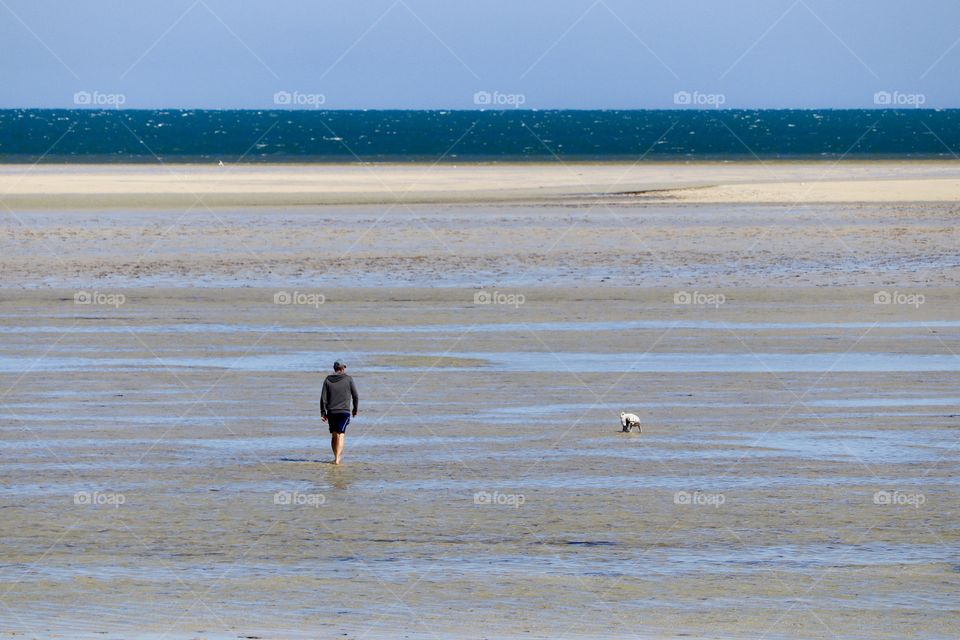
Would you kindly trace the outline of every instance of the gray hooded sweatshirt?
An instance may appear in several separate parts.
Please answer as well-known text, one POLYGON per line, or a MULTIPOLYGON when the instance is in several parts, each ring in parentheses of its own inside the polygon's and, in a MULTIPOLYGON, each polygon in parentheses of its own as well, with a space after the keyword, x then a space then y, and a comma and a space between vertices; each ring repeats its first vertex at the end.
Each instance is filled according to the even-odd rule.
POLYGON ((336 373, 328 376, 324 381, 321 396, 321 416, 326 416, 330 413, 351 413, 351 399, 353 411, 357 411, 358 405, 358 395, 355 384, 349 375, 336 373))

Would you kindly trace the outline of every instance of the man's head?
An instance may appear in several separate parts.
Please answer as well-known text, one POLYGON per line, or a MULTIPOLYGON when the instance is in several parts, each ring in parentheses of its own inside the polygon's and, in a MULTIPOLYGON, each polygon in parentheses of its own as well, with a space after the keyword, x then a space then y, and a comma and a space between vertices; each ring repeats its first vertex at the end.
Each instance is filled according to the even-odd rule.
POLYGON ((334 372, 341 373, 345 370, 346 366, 346 364, 338 360, 333 365, 334 372))

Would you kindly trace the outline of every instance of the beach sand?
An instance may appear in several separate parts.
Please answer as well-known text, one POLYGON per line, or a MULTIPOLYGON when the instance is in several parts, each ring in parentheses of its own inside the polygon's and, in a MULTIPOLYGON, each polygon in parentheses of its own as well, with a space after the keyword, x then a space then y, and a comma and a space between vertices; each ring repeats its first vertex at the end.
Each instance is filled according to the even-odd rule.
POLYGON ((3 168, 0 238, 0 448, 0 538, 4 539, 0 637, 159 638, 387 638, 940 637, 960 631, 958 544, 960 318, 955 201, 947 199, 955 164, 775 165, 775 180, 764 166, 574 166, 608 194, 598 199, 569 181, 568 167, 441 169, 459 187, 428 204, 441 181, 425 167, 373 168, 397 187, 438 180, 404 205, 353 167, 237 167, 263 178, 270 206, 241 206, 245 180, 213 180, 214 168, 185 168, 218 203, 179 207, 172 180, 155 167, 3 168), (346 359, 361 391, 361 414, 349 428, 343 468, 329 466, 329 439, 317 417, 319 384, 337 357, 346 359), (823 172, 856 189, 815 185, 819 200, 787 201, 823 172), (643 434, 618 432, 621 409, 642 415, 643 434), (878 202, 865 194, 892 180, 901 186, 878 202), (288 206, 301 186, 312 204, 288 206), (610 177, 629 168, 637 180, 610 177))
POLYGON ((521 164, 411 164, 249 165, 220 167, 211 165, 8 165, 0 167, 0 195, 10 208, 127 206, 131 207, 157 207, 414 203, 456 203, 539 201, 550 198, 603 198, 629 193, 653 201, 727 202, 784 204, 850 202, 957 202, 960 198, 960 163, 939 161, 877 162, 784 162, 671 164, 665 163, 521 164))
POLYGON ((908 165, 892 163, 748 165, 629 165, 422 167, 394 166, 245 167, 221 170, 208 167, 71 167, 4 168, 0 173, 3 217, 0 284, 13 287, 236 286, 591 286, 698 287, 817 286, 945 286, 960 280, 956 222, 960 197, 960 164, 931 162, 908 165), (804 182, 829 175, 831 181, 804 182))

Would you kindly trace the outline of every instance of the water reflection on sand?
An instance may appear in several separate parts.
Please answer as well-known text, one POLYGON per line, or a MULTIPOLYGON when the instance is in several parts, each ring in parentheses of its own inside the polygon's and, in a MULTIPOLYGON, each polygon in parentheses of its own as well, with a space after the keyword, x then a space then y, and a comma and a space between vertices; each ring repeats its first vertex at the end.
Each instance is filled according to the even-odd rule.
POLYGON ((30 298, 4 306, 0 367, 4 413, 0 443, 0 500, 4 602, 41 637, 58 633, 79 637, 237 637, 393 636, 392 631, 474 637, 657 637, 678 633, 716 637, 933 637, 956 628, 958 451, 960 361, 942 346, 956 343, 959 323, 945 310, 914 319, 857 320, 861 307, 840 298, 806 317, 748 320, 759 312, 692 320, 658 297, 640 300, 661 321, 606 320, 634 313, 640 302, 626 298, 580 307, 546 299, 499 324, 450 293, 437 293, 429 314, 414 303, 394 306, 389 317, 365 300, 330 306, 320 326, 311 315, 209 294, 204 302, 173 299, 72 327, 58 324, 64 304, 30 298), (329 438, 317 415, 317 387, 330 361, 346 354, 362 389, 361 416, 350 426, 344 467, 329 465, 329 438), (642 414, 644 433, 621 434, 617 413, 626 408, 642 414), (454 324, 433 326, 425 317, 445 307, 459 314, 454 324), (187 310, 204 321, 179 324, 187 310))

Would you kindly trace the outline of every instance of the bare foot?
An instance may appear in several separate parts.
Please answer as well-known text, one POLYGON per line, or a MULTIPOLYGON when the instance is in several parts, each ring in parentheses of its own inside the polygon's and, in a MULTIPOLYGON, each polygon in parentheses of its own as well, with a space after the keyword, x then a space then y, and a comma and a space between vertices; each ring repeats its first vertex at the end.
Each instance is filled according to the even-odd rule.
POLYGON ((335 459, 332 464, 336 465, 340 465, 341 464, 339 459, 335 459))

